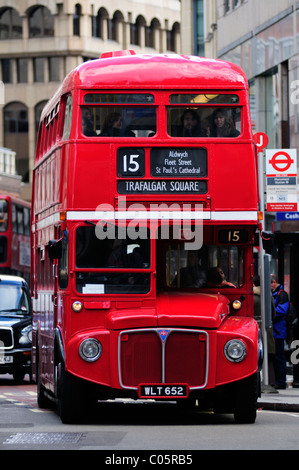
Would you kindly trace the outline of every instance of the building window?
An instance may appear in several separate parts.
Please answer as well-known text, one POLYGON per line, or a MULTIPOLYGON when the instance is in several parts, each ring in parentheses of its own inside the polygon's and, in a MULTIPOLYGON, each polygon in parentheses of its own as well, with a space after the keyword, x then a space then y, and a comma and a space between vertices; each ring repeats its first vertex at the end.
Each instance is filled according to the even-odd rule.
POLYGON ((80 36, 80 24, 81 10, 81 6, 80 4, 76 4, 75 7, 75 11, 73 15, 73 35, 76 36, 80 36))
POLYGON ((151 27, 152 26, 145 26, 145 47, 149 47, 153 48, 154 46, 154 36, 153 31, 151 27))
POLYGON ((197 0, 194 4, 195 11, 194 18, 195 23, 194 27, 195 31, 195 36, 196 40, 194 46, 194 54, 200 56, 204 56, 205 54, 204 39, 204 1, 202 0, 197 0))
POLYGON ((135 23, 131 23, 130 26, 130 44, 134 45, 138 45, 138 25, 135 23))
POLYGON ((44 69, 44 63, 45 59, 41 57, 37 58, 34 58, 33 60, 34 72, 34 82, 44 82, 45 78, 44 69))
POLYGON ((49 79, 51 82, 54 81, 60 81, 60 57, 51 57, 48 59, 49 75, 49 79))
POLYGON ((123 18, 119 11, 115 12, 112 19, 108 19, 108 39, 115 41, 120 41, 121 38, 118 37, 118 32, 119 22, 120 24, 123 20, 123 18))
POLYGON ((0 14, 0 39, 15 39, 22 38, 22 19, 16 10, 12 8, 5 8, 0 14))
POLYGON ((54 17, 46 7, 38 6, 34 7, 30 10, 29 17, 29 38, 39 37, 54 36, 54 17))
POLYGON ((2 59, 1 64, 2 62, 2 79, 3 83, 12 83, 12 60, 10 59, 2 59))
POLYGON ((108 14, 105 8, 100 8, 97 14, 97 15, 92 17, 92 36, 95 37, 99 38, 104 39, 104 23, 108 18, 108 14))
POLYGON ((24 104, 17 102, 13 102, 4 107, 4 146, 11 149, 16 152, 16 167, 17 173, 23 177, 23 181, 29 181, 28 148, 28 109, 24 104))
POLYGON ((17 82, 20 83, 27 83, 28 79, 28 60, 26 59, 17 59, 17 82))
POLYGON ((177 23, 175 23, 172 28, 171 30, 167 30, 167 50, 176 52, 176 39, 179 29, 179 24, 177 23))

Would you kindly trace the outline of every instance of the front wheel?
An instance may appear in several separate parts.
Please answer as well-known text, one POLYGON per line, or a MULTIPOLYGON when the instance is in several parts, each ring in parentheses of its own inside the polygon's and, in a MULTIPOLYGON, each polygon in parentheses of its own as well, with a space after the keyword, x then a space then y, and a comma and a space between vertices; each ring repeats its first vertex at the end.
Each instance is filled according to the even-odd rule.
POLYGON ((58 399, 58 412, 61 419, 64 424, 74 424, 75 422, 80 420, 81 416, 82 396, 80 384, 76 377, 66 371, 64 366, 60 364, 60 379, 58 399))
POLYGON ((90 388, 88 384, 81 379, 73 375, 66 370, 63 364, 60 363, 58 368, 59 370, 59 382, 57 390, 58 398, 58 412, 62 422, 65 424, 74 424, 80 422, 89 417, 97 400, 96 401, 90 392, 90 388))
POLYGON ((235 404, 234 413, 235 423, 246 424, 254 423, 256 419, 257 401, 259 393, 259 389, 260 373, 256 372, 255 374, 242 380, 236 384, 236 400, 235 404))

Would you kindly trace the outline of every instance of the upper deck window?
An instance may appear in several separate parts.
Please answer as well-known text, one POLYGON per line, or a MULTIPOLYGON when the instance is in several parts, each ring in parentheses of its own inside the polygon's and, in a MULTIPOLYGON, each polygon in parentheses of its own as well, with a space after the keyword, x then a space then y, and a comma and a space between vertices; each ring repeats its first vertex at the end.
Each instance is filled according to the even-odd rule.
POLYGON ((82 131, 84 135, 91 137, 152 137, 156 132, 156 110, 154 107, 134 106, 129 104, 128 106, 114 105, 100 106, 86 106, 82 107, 82 131))
POLYGON ((202 94, 204 93, 195 93, 193 94, 174 94, 170 95, 169 102, 172 104, 206 104, 204 103, 213 104, 235 104, 239 103, 239 99, 238 95, 232 94, 214 94, 208 93, 202 94))
POLYGON ((130 94, 118 93, 116 94, 106 93, 101 94, 89 93, 84 96, 84 103, 89 104, 101 104, 99 103, 108 104, 152 104, 155 102, 154 95, 150 94, 130 94))
POLYGON ((70 94, 67 98, 65 109, 64 123, 63 132, 63 139, 68 139, 70 134, 71 129, 72 113, 73 106, 72 97, 70 94))
POLYGON ((3 232, 7 230, 8 224, 8 203, 6 200, 2 199, 0 199, 0 231, 3 232))
MULTIPOLYGON (((221 106, 217 107, 212 106, 188 107, 179 106, 181 107, 168 107, 167 112, 167 126, 168 134, 174 137, 239 137, 241 130, 241 107, 235 107, 221 106)), ((187 96, 191 95, 183 95, 187 96)))

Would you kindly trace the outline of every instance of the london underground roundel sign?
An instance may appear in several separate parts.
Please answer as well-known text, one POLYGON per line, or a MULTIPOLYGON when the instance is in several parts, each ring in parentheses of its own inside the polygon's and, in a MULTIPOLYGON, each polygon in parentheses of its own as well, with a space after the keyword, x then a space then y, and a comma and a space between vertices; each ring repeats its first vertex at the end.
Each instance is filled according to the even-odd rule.
POLYGON ((266 172, 267 176, 292 176, 297 175, 296 150, 292 149, 270 149, 266 151, 266 172))
POLYGON ((266 181, 267 203, 267 211, 272 212, 284 212, 297 211, 297 149, 266 149, 266 181))

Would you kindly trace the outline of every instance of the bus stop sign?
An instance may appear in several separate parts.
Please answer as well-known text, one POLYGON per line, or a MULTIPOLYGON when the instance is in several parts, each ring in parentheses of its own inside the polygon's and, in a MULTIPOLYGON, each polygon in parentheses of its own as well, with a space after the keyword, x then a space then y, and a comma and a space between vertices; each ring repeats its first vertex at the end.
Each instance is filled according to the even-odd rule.
POLYGON ((266 149, 266 171, 267 193, 267 211, 274 212, 284 212, 297 211, 297 154, 296 149, 266 149))
POLYGON ((268 145, 269 140, 267 134, 266 134, 262 132, 258 132, 253 135, 253 138, 256 144, 258 153, 259 152, 262 152, 264 148, 268 145))

